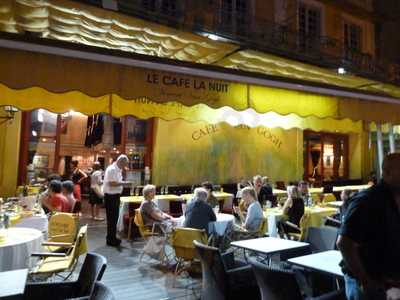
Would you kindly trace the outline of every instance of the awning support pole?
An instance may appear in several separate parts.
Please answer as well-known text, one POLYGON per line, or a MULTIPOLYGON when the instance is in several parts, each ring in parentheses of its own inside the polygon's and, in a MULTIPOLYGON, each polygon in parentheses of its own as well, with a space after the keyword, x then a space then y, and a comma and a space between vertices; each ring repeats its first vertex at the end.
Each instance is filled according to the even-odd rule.
POLYGON ((390 153, 392 153, 396 152, 395 138, 394 133, 393 125, 391 124, 389 124, 389 141, 390 153))
POLYGON ((378 178, 381 178, 382 174, 382 165, 384 153, 383 144, 382 129, 382 125, 378 123, 376 125, 377 132, 376 130, 377 136, 377 141, 378 167, 377 172, 378 178))

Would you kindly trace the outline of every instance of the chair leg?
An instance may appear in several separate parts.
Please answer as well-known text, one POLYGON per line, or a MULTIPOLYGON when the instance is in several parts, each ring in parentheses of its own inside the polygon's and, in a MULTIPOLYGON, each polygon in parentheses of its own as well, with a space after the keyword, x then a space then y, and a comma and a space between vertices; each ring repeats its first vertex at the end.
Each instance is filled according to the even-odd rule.
POLYGON ((128 240, 132 241, 130 240, 132 240, 131 237, 132 223, 131 217, 130 219, 129 217, 128 226, 128 240))
POLYGON ((172 287, 175 288, 176 286, 176 279, 178 275, 178 271, 182 260, 180 259, 179 258, 177 264, 175 268, 173 281, 172 287))

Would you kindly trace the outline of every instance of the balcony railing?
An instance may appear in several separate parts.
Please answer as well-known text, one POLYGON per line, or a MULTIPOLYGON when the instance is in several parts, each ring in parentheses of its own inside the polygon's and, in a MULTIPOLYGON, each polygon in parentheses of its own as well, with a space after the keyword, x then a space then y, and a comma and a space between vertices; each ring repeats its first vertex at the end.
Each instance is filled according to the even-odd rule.
MULTIPOLYGON (((175 9, 163 8, 159 1, 154 1, 159 4, 150 9, 140 1, 124 0, 118 0, 118 10, 123 13, 131 15, 154 22, 174 27, 182 30, 208 33, 212 33, 238 43, 245 47, 280 55, 293 59, 330 68, 342 67, 354 74, 381 81, 394 83, 400 85, 400 66, 382 59, 377 59, 368 54, 355 49, 351 49, 345 46, 343 41, 324 36, 314 36, 303 34, 285 25, 275 23, 265 19, 257 18, 244 14, 234 14, 230 11, 225 11, 221 9, 214 10, 213 21, 204 21, 205 17, 194 12, 188 13, 183 7, 175 9), (195 16, 189 19, 188 15, 195 16)), ((84 0, 82 1, 101 6, 100 0, 84 0)))

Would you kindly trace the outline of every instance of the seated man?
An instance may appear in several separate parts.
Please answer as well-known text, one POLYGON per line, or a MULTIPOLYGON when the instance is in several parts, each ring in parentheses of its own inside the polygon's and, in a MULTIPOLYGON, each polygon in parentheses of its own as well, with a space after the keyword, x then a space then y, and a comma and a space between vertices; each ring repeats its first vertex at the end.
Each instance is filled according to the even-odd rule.
POLYGON ((57 180, 52 180, 49 185, 48 190, 48 195, 47 197, 43 199, 42 205, 46 207, 49 211, 54 212, 63 212, 70 213, 72 208, 69 203, 65 196, 61 193, 62 191, 62 185, 61 181, 57 180))
POLYGON ((259 231, 259 230, 264 218, 263 212, 260 204, 257 200, 257 197, 255 189, 251 187, 247 187, 242 190, 242 199, 248 208, 247 209, 247 214, 244 223, 240 226, 240 230, 244 231, 255 232, 259 231))
POLYGON ((185 212, 185 216, 184 227, 194 228, 199 229, 204 229, 209 234, 209 223, 216 221, 216 216, 211 206, 207 203, 208 193, 206 189, 202 188, 196 188, 194 192, 194 199, 188 204, 185 212))
POLYGON ((143 189, 143 195, 144 199, 140 207, 140 211, 145 226, 149 226, 151 227, 156 223, 161 223, 168 220, 173 220, 172 216, 169 215, 161 211, 153 200, 154 200, 156 192, 156 187, 153 185, 146 185, 143 189))

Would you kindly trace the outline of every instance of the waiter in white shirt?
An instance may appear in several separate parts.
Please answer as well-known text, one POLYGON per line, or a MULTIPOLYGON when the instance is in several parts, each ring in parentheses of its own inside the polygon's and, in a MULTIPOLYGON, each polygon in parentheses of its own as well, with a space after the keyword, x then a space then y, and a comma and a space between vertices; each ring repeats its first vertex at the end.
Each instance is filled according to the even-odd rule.
POLYGON ((122 170, 129 165, 129 158, 125 155, 120 155, 114 163, 107 167, 104 177, 103 184, 103 189, 106 212, 107 222, 107 238, 106 236, 107 245, 112 246, 120 246, 121 240, 117 238, 116 233, 116 228, 119 214, 120 198, 123 190, 123 186, 129 182, 123 181, 122 170))

